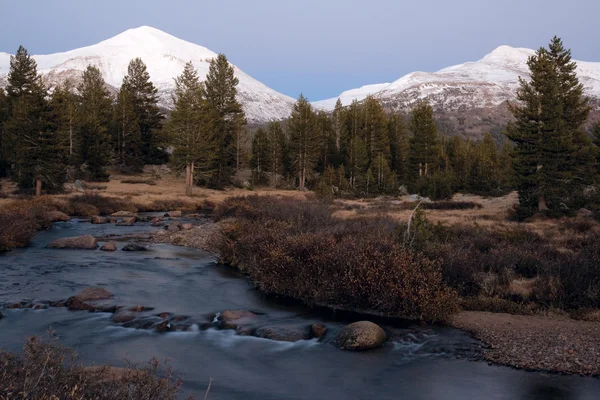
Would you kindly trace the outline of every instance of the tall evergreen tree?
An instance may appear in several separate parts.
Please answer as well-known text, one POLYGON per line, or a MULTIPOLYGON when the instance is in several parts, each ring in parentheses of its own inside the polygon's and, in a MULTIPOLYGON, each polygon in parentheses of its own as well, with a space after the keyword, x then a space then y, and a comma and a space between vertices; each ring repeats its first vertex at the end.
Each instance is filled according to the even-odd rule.
POLYGON ((6 135, 4 131, 4 125, 9 116, 9 102, 4 90, 0 87, 0 177, 6 176, 8 171, 9 165, 7 157, 8 157, 6 146, 7 146, 6 139, 6 135))
POLYGON ((239 81, 235 76, 234 68, 228 61, 225 55, 221 54, 216 58, 212 59, 209 68, 205 83, 206 93, 208 104, 211 111, 211 117, 217 145, 217 159, 216 172, 213 178, 213 185, 222 186, 228 184, 234 172, 239 170, 242 158, 241 145, 245 131, 246 121, 244 111, 236 98, 239 81))
POLYGON ((170 119, 167 123, 166 129, 169 134, 169 141, 173 148, 172 163, 176 169, 186 169, 186 194, 191 195, 193 186, 198 179, 206 181, 214 172, 214 166, 216 154, 216 146, 213 134, 210 128, 208 104, 203 86, 192 63, 188 62, 185 66, 182 74, 175 79, 176 89, 173 97, 174 107, 170 119))
POLYGON ((128 73, 124 78, 121 90, 126 90, 133 103, 133 107, 137 116, 137 122, 139 126, 142 162, 137 164, 154 164, 166 162, 169 156, 164 149, 165 145, 165 141, 161 134, 162 122, 164 118, 158 106, 158 90, 150 80, 150 76, 144 63, 140 58, 135 58, 130 63, 128 67, 128 73))
POLYGON ((591 171, 594 165, 593 154, 589 140, 583 137, 583 125, 590 111, 575 72, 576 65, 570 60, 570 52, 564 49, 559 39, 554 38, 550 45, 550 50, 541 47, 528 61, 531 78, 530 83, 522 80, 517 94, 518 102, 510 107, 516 121, 507 128, 507 135, 515 144, 514 165, 518 183, 521 216, 527 216, 536 211, 547 211, 553 215, 563 214, 576 205, 584 188, 590 181, 591 171))
POLYGON ((435 170, 439 155, 440 150, 438 140, 438 135, 432 108, 427 102, 421 101, 415 105, 412 111, 409 128, 412 134, 410 142, 410 157, 412 178, 431 176, 435 170))
POLYGON ((36 195, 41 195, 43 186, 48 191, 61 191, 65 176, 64 151, 61 147, 59 138, 55 131, 55 126, 52 120, 52 111, 47 100, 47 92, 37 72, 37 64, 29 55, 22 45, 15 56, 11 56, 7 90, 9 101, 9 117, 4 125, 6 152, 13 167, 12 176, 21 188, 35 188, 36 195))
POLYGON ((109 176, 106 170, 111 161, 111 139, 109 131, 112 121, 112 115, 111 111, 113 102, 107 89, 106 84, 98 68, 90 65, 84 72, 82 81, 78 88, 79 94, 78 98, 79 102, 77 117, 80 133, 79 153, 80 163, 86 165, 87 179, 94 181, 107 181, 109 176))
POLYGON ((288 124, 289 134, 289 141, 290 151, 294 169, 298 178, 299 189, 304 190, 308 178, 315 166, 318 155, 318 146, 319 134, 316 125, 316 117, 311 105, 303 95, 301 95, 295 104, 288 124))
POLYGON ((121 172, 130 174, 142 171, 144 163, 142 152, 142 140, 139 119, 136 109, 134 95, 128 86, 122 85, 118 94, 116 103, 114 109, 114 117, 115 124, 113 142, 114 149, 117 156, 119 167, 121 172))
POLYGON ((287 146, 285 134, 280 122, 274 121, 269 123, 267 130, 268 141, 267 141, 269 154, 268 159, 270 163, 269 170, 271 173, 271 181, 272 185, 277 186, 278 182, 278 175, 285 175, 285 166, 287 146))
POLYGON ((55 87, 51 99, 51 106, 55 115, 54 117, 56 125, 57 132, 63 144, 68 150, 68 155, 69 163, 75 162, 75 154, 78 146, 77 139, 77 123, 76 125, 77 113, 78 99, 71 81, 68 80, 62 84, 55 87))
POLYGON ((323 111, 319 111, 316 115, 316 125, 319 137, 317 145, 320 149, 319 159, 317 165, 317 171, 320 173, 324 173, 328 166, 332 165, 337 156, 336 146, 334 132, 331 119, 329 115, 323 111))
POLYGON ((387 128, 387 119, 381 103, 372 96, 368 96, 362 105, 364 116, 362 134, 362 138, 367 146, 367 150, 369 157, 369 164, 372 166, 376 164, 376 160, 390 159, 390 151, 389 134, 387 128))
POLYGON ((268 134, 266 130, 260 127, 255 133, 252 142, 252 147, 251 168, 253 169, 254 173, 255 182, 259 183, 263 182, 266 178, 270 168, 270 156, 269 147, 270 147, 268 134))
MULTIPOLYGON (((340 99, 338 98, 335 105, 335 108, 332 114, 332 124, 333 134, 335 142, 335 149, 338 156, 341 154, 342 139, 343 135, 344 121, 344 110, 340 99)), ((338 158, 337 162, 341 162, 338 158)))
POLYGON ((410 143, 408 130, 403 116, 399 114, 392 114, 389 119, 388 124, 388 131, 390 147, 390 154, 391 168, 396 174, 398 178, 403 183, 409 174, 409 153, 410 143))

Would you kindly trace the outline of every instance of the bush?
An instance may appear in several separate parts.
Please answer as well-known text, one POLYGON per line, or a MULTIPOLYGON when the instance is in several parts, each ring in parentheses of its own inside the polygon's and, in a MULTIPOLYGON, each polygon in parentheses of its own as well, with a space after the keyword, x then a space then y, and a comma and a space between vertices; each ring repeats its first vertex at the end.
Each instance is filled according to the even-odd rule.
POLYGON ((53 339, 42 339, 38 337, 26 338, 22 356, 12 354, 0 351, 0 398, 47 399, 116 399, 175 399, 182 382, 173 379, 171 369, 167 367, 163 378, 157 374, 161 371, 160 364, 156 359, 152 360, 146 368, 138 369, 131 366, 124 369, 117 369, 109 367, 87 368, 77 362, 77 355, 73 350, 60 345, 53 339))
POLYGON ((234 198, 227 200, 217 207, 214 214, 217 221, 234 216, 235 221, 223 225, 220 237, 212 244, 224 262, 237 266, 248 274, 258 287, 266 293, 282 295, 301 300, 311 305, 319 305, 401 317, 429 320, 440 320, 456 310, 457 299, 455 293, 443 284, 440 263, 405 248, 395 238, 399 226, 388 219, 378 218, 343 220, 333 218, 329 206, 319 202, 290 200, 254 196, 247 198, 234 198))
POLYGON ((108 215, 120 211, 126 211, 137 212, 138 210, 130 200, 114 197, 102 196, 96 193, 87 193, 74 196, 68 199, 69 210, 64 212, 70 215, 88 216, 99 215, 108 215))
POLYGON ((145 184, 155 186, 156 184, 155 180, 154 179, 144 178, 128 178, 124 179, 121 179, 120 183, 127 184, 145 184))

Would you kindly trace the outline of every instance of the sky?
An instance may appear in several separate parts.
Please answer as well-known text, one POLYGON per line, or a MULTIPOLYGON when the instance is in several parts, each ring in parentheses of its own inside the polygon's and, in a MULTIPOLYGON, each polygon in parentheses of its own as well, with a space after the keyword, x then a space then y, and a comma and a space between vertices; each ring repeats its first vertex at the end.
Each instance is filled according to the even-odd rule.
POLYGON ((592 0, 403 0, 194 0, 117 0, 88 1, 76 0, 0 0, 0 52, 14 53, 21 43, 33 54, 49 54, 94 44, 131 28, 148 25, 225 55, 235 64, 250 75, 276 90, 295 98, 302 93, 312 101, 335 97, 343 91, 369 84, 394 81, 407 73, 415 71, 435 71, 451 65, 480 59, 500 45, 535 48, 546 45, 554 35, 560 36, 573 53, 575 59, 600 62, 600 0, 592 0))

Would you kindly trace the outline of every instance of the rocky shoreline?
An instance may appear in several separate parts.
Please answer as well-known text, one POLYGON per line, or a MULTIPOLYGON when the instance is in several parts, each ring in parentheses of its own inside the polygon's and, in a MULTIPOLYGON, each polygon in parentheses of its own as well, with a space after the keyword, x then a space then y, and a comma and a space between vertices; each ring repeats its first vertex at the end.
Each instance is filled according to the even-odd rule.
POLYGON ((464 311, 452 316, 449 324, 453 327, 470 332, 476 338, 486 343, 489 347, 484 352, 484 359, 495 364, 504 365, 527 370, 542 371, 600 377, 600 323, 575 320, 563 317, 528 316, 486 312, 464 311))

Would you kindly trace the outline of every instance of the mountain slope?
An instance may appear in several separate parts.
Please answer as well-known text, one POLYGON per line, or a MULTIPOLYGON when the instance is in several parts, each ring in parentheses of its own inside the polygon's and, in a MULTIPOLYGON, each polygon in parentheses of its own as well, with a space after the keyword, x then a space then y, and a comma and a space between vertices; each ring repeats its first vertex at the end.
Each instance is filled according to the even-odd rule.
MULTIPOLYGON (((141 57, 147 67, 152 81, 159 90, 160 102, 163 107, 168 108, 172 106, 171 95, 174 89, 174 78, 182 72, 186 62, 192 61, 202 79, 207 75, 210 60, 218 55, 206 48, 177 38, 154 28, 143 26, 138 28, 128 30, 112 38, 94 45, 61 53, 32 56, 38 64, 38 69, 46 82, 52 86, 68 78, 77 81, 89 64, 97 66, 106 81, 114 90, 118 90, 126 73, 130 60, 136 57, 141 57)), ((277 92, 249 76, 236 66, 235 73, 239 80, 238 97, 244 108, 249 122, 257 123, 287 118, 294 103, 294 99, 277 92)), ((9 66, 10 54, 0 52, 0 87, 5 85, 9 66)))
MULTIPOLYGON (((390 109, 407 111, 418 99, 426 99, 438 110, 446 112, 465 111, 475 109, 489 109, 496 108, 507 101, 515 99, 520 77, 528 80, 529 74, 526 64, 528 57, 534 54, 534 50, 501 46, 480 60, 453 66, 432 73, 420 72, 410 73, 389 84, 373 85, 342 93, 343 102, 350 103, 353 99, 360 100, 366 97, 365 88, 374 88, 370 93, 382 101, 390 109)), ((600 63, 577 61, 579 78, 584 85, 585 93, 592 98, 600 99, 600 63)), ((333 110, 337 98, 312 103, 319 109, 333 110)))

